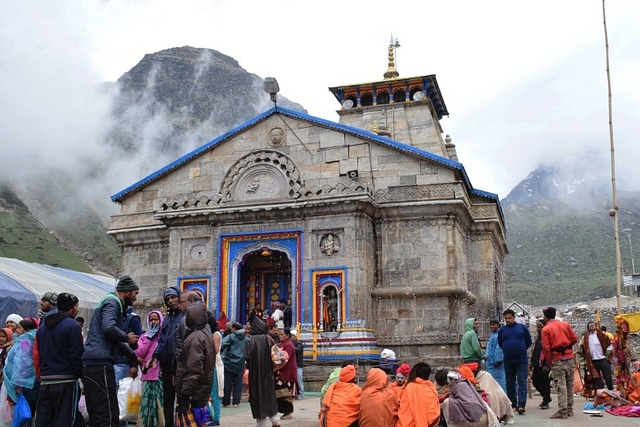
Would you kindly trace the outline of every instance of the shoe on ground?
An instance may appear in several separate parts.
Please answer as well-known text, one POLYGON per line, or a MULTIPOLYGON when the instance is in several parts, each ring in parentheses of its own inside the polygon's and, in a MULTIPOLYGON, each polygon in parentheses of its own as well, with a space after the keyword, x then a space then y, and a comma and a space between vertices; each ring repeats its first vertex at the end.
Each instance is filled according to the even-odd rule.
POLYGON ((574 410, 570 409, 568 410, 567 411, 567 417, 573 417, 574 415, 573 411, 574 410))
POLYGON ((289 414, 285 414, 280 417, 280 419, 292 419, 292 415, 290 412, 289 414))
POLYGON ((564 411, 559 410, 550 417, 552 419, 567 419, 568 417, 566 412, 564 411))
POLYGON ((518 408, 517 410, 518 414, 523 415, 524 415, 525 411, 526 412, 525 408, 518 408))
POLYGON ((237 404, 233 404, 233 407, 237 407, 240 405, 237 404))
POLYGON ((548 403, 544 403, 540 405, 540 409, 544 410, 549 409, 549 405, 548 403))
POLYGON ((209 422, 205 425, 209 427, 210 426, 220 426, 220 422, 214 420, 209 422))

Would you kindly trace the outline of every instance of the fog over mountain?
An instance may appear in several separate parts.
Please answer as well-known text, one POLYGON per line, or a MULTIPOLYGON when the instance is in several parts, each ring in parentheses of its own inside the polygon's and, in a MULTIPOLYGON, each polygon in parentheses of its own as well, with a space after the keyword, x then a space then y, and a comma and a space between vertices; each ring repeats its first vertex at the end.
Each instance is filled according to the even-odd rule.
MULTIPOLYGON (((91 77, 80 75, 74 80, 57 65, 36 71, 30 67, 13 73, 14 78, 0 97, 6 107, 2 118, 4 143, 0 145, 0 154, 5 161, 0 169, 0 183, 9 184, 39 221, 93 266, 111 272, 117 271, 118 247, 105 235, 109 217, 118 210, 109 197, 188 152, 271 107, 272 103, 262 88, 263 78, 244 70, 235 59, 214 50, 185 46, 148 54, 115 82, 97 82, 91 77)), ((609 151, 594 147, 598 137, 573 129, 570 122, 556 140, 540 145, 546 153, 538 157, 522 159, 522 180, 503 200, 510 254, 506 262, 508 298, 544 298, 558 293, 559 285, 566 285, 560 299, 591 293, 596 297, 600 286, 610 290, 611 278, 615 276, 612 223, 607 213, 612 205, 609 151), (570 138, 572 143, 559 146, 555 152, 548 148, 570 138), (532 163, 536 169, 525 170, 532 163)), ((623 239, 628 238, 640 247, 639 219, 640 198, 625 166, 620 199, 621 243, 625 267, 630 265, 631 252, 623 239)), ((467 117, 468 125, 481 134, 486 131, 485 121, 518 120, 518 112, 508 108, 509 100, 505 98, 504 115, 495 118, 488 109, 467 117)), ((525 129, 521 140, 507 148, 516 154, 520 146, 534 147, 537 143, 535 129, 525 129)), ((467 166, 474 161, 469 142, 455 141, 458 145, 460 161, 467 166)), ((304 112, 304 107, 287 100, 285 91, 278 104, 304 112)), ((15 67, 9 55, 0 69, 15 67)), ((495 173, 500 173, 502 166, 496 162, 495 173)), ((470 172, 471 183, 477 178, 470 172)))

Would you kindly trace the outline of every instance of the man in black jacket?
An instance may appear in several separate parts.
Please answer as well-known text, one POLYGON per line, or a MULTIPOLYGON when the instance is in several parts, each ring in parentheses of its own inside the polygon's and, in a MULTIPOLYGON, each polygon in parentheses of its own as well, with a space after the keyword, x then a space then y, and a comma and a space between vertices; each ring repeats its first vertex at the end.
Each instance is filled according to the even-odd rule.
POLYGON ((45 317, 36 335, 36 348, 34 352, 35 364, 40 375, 41 383, 38 394, 36 417, 36 426, 66 426, 81 427, 85 425, 84 421, 77 408, 80 391, 78 380, 82 375, 83 338, 80 326, 74 319, 78 312, 78 298, 72 294, 64 292, 57 297, 58 312, 45 317))
POLYGON ((85 397, 92 426, 111 427, 119 427, 119 411, 117 399, 117 387, 115 381, 114 365, 118 351, 125 355, 132 361, 137 359, 137 364, 142 364, 142 360, 138 358, 128 344, 137 344, 138 337, 132 332, 127 334, 122 330, 125 317, 125 307, 132 305, 136 301, 139 287, 129 276, 123 276, 117 283, 115 292, 107 294, 99 303, 92 317, 82 360, 84 377, 83 381, 85 397))
POLYGON ((164 300, 168 310, 161 326, 160 335, 156 349, 153 355, 153 359, 160 361, 161 371, 161 378, 163 385, 164 412, 165 418, 165 427, 173 427, 174 423, 174 415, 176 390, 173 381, 173 377, 175 369, 176 341, 176 332, 183 316, 180 306, 180 300, 181 292, 178 287, 173 286, 167 288, 164 293, 164 300))
POLYGON ((296 357, 297 367, 297 378, 298 394, 296 399, 304 399, 304 391, 303 370, 303 366, 304 350, 302 342, 298 338, 298 333, 296 329, 291 329, 290 332, 292 341, 294 345, 296 357))

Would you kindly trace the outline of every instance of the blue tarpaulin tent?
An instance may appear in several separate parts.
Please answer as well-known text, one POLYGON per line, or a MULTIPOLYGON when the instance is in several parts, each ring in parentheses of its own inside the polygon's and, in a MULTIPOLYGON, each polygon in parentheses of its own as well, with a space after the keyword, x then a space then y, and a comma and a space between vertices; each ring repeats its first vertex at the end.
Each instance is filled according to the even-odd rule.
POLYGON ((116 279, 112 277, 88 274, 56 267, 7 258, 0 258, 0 320, 3 326, 8 315, 15 313, 23 317, 37 317, 40 299, 45 292, 70 292, 79 298, 80 315, 89 321, 95 307, 102 297, 115 289, 116 279))

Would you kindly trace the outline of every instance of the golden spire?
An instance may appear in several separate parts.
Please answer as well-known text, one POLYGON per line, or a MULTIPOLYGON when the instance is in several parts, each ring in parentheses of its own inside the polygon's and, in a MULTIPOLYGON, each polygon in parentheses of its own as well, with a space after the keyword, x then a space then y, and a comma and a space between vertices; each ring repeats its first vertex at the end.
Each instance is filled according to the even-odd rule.
POLYGON ((391 37, 388 49, 388 68, 384 75, 385 80, 399 77, 399 74, 395 66, 395 57, 394 53, 396 48, 401 47, 398 41, 393 39, 393 35, 391 33, 391 37))

